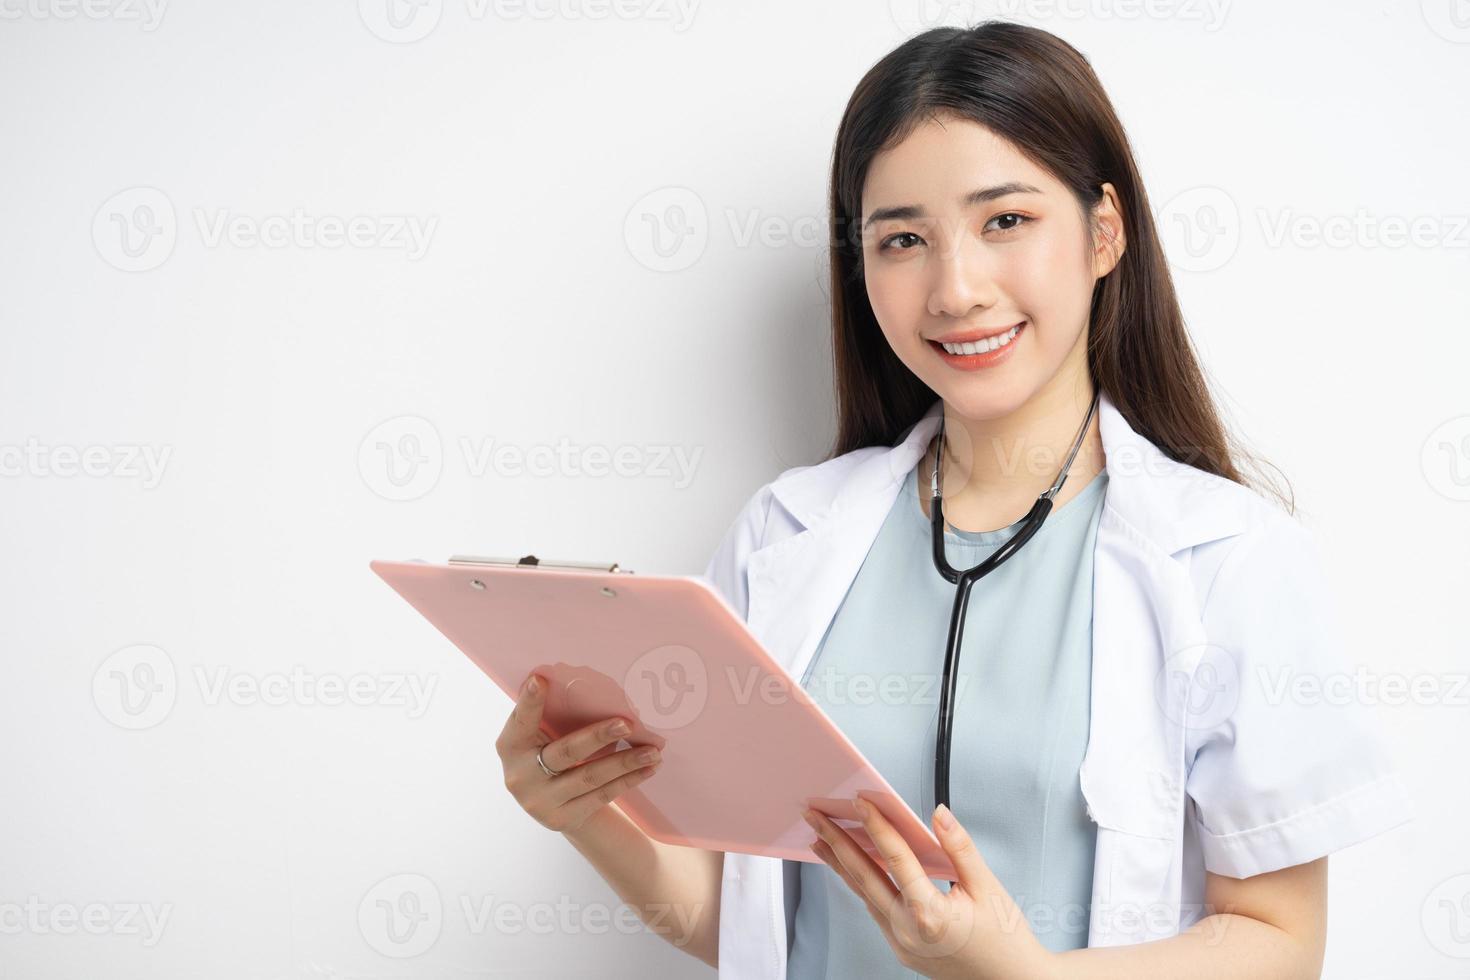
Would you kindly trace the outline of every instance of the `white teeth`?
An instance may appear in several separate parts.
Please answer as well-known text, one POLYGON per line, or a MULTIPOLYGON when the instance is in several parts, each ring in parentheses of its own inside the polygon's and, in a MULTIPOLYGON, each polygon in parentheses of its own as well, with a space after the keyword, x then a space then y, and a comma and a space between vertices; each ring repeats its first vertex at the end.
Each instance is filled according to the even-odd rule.
POLYGON ((1020 329, 1020 325, 1001 335, 976 342, 968 342, 961 344, 952 344, 946 343, 941 345, 946 351, 952 354, 973 354, 986 352, 1008 344, 1016 335, 1020 329))

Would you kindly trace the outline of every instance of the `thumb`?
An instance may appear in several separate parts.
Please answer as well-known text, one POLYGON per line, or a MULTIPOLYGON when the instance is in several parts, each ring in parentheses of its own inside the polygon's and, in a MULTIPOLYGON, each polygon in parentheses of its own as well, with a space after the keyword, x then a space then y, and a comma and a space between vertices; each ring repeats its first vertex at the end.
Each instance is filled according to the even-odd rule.
POLYGON ((973 896, 984 893, 993 875, 967 831, 954 817, 951 811, 942 803, 936 807, 933 818, 937 838, 954 866, 959 878, 959 884, 973 896))

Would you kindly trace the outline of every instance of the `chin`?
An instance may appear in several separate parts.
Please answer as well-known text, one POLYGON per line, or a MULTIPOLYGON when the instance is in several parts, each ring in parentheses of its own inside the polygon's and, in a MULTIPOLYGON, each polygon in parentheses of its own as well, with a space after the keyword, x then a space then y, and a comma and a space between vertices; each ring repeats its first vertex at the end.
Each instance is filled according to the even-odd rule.
POLYGON ((1029 396, 1029 389, 1013 380, 987 377, 983 375, 957 380, 953 378, 945 379, 941 385, 930 385, 957 415, 976 421, 985 421, 1006 417, 1023 405, 1029 396))

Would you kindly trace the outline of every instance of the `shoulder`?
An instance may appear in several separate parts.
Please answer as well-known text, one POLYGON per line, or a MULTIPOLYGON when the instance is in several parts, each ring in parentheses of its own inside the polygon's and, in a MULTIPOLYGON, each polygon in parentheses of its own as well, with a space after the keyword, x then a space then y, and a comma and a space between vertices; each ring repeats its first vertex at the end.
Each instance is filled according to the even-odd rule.
POLYGON ((1166 552, 1187 567, 1195 583, 1201 607, 1221 598, 1220 591, 1247 586, 1253 577, 1264 581, 1268 570, 1288 569, 1297 574, 1310 575, 1320 570, 1319 545, 1316 532, 1295 515, 1288 513, 1279 501, 1252 487, 1184 463, 1160 457, 1157 466, 1147 474, 1150 489, 1133 492, 1124 519, 1137 523, 1166 552))
POLYGON ((811 467, 800 466, 786 469, 774 479, 759 486, 748 496, 727 525, 701 576, 732 606, 743 620, 748 613, 748 590, 747 571, 749 556, 768 542, 768 530, 772 525, 772 511, 777 509, 775 487, 788 476, 811 467))
POLYGON ((816 463, 787 467, 771 480, 759 486, 748 496, 726 528, 702 575, 716 588, 743 618, 748 608, 747 568, 750 555, 755 551, 798 533, 806 527, 801 517, 827 508, 861 462, 887 450, 880 447, 860 449, 816 463))
POLYGON ((1229 649, 1240 664, 1291 660, 1321 665, 1341 656, 1345 647, 1338 629, 1341 615, 1319 533, 1276 501, 1253 489, 1220 476, 1200 472, 1195 479, 1196 504, 1228 509, 1233 515, 1233 533, 1201 542, 1174 557, 1183 562, 1193 582, 1199 618, 1211 643, 1229 649))

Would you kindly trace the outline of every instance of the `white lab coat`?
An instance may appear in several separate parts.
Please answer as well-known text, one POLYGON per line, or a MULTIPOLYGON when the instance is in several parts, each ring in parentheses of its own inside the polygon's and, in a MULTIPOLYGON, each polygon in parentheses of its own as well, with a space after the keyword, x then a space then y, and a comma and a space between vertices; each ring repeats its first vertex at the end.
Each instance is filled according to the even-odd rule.
MULTIPOLYGON (((1171 936, 1204 917, 1204 871, 1243 878, 1312 860, 1411 820, 1414 807, 1392 763, 1357 708, 1290 694, 1292 678, 1350 674, 1312 532, 1249 488, 1172 460, 1137 432, 1103 394, 1099 421, 1109 480, 1095 544, 1090 730, 1079 783, 1097 834, 1088 946, 1122 945, 1171 936)), ((894 447, 866 447, 818 464, 788 469, 756 492, 741 509, 703 573, 792 677, 800 679, 897 496, 898 489, 937 431, 943 402, 938 402, 894 447)), ((719 973, 721 980, 785 980, 787 951, 781 860, 731 852, 725 856, 720 908, 719 973)))

